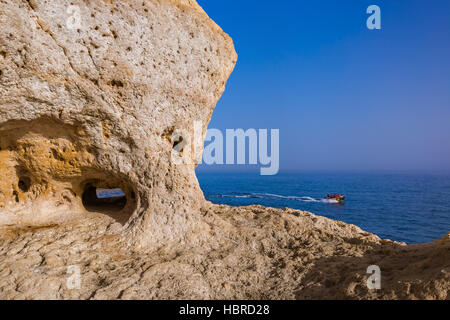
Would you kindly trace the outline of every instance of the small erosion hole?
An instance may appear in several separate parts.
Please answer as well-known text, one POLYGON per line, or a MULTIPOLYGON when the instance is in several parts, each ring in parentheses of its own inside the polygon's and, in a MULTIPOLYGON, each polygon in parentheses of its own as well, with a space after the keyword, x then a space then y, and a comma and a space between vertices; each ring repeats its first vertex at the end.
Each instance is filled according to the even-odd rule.
POLYGON ((13 191, 13 195, 16 203, 19 203, 19 197, 17 191, 13 191))
POLYGON ((109 81, 108 84, 114 87, 118 87, 119 88, 124 87, 124 85, 122 81, 113 79, 114 80, 109 81))
POLYGON ((28 192, 30 189, 31 183, 31 179, 27 177, 21 177, 18 182, 18 186, 21 191, 24 192, 28 192))

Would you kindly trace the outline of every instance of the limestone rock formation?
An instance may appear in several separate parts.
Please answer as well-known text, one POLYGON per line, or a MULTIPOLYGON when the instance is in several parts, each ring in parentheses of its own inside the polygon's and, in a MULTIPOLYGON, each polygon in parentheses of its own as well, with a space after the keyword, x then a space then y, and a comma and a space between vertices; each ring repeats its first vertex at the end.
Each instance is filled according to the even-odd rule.
POLYGON ((195 122, 201 123, 200 136, 204 136, 214 107, 224 90, 226 81, 233 69, 237 58, 232 41, 193 0, 115 1, 33 1, 8 0, 0 2, 0 121, 0 225, 39 225, 65 222, 96 212, 108 214, 124 225, 122 232, 130 242, 156 247, 173 243, 193 243, 206 237, 207 229, 199 214, 204 199, 194 174, 195 161, 175 165, 172 158, 174 130, 193 132, 195 122), (96 188, 122 189, 126 198, 117 213, 94 196, 96 188))
POLYGON ((410 246, 379 238, 356 227, 301 211, 272 209, 256 206, 241 208, 214 205, 205 201, 195 176, 195 144, 185 144, 186 133, 177 137, 177 129, 191 134, 200 122, 200 137, 204 135, 213 110, 237 59, 231 39, 211 21, 194 0, 88 1, 0 0, 0 227, 0 299, 334 299, 448 299, 450 276, 450 235, 429 244, 410 246), (380 265, 382 273, 382 290, 369 290, 366 285, 368 265, 380 265), (99 197, 98 189, 119 189, 124 193, 109 201, 99 197), (176 163, 172 157, 181 143, 188 162, 176 163), (79 286, 73 286, 70 280, 74 270, 79 272, 79 286))
POLYGON ((57 226, 0 228, 0 299, 449 299, 450 279, 450 233, 445 237, 432 243, 408 246, 388 240, 383 240, 354 226, 300 211, 273 209, 257 206, 238 208, 208 204, 202 211, 204 220, 211 228, 212 240, 206 245, 180 249, 165 247, 157 251, 134 250, 122 242, 120 236, 111 232, 121 227, 111 218, 89 216, 87 223, 71 222, 57 226), (371 265, 378 265, 381 270, 381 290, 369 290, 366 284, 369 276, 366 269, 371 265), (80 288, 69 287, 73 274, 70 267, 77 267, 80 273, 80 288))

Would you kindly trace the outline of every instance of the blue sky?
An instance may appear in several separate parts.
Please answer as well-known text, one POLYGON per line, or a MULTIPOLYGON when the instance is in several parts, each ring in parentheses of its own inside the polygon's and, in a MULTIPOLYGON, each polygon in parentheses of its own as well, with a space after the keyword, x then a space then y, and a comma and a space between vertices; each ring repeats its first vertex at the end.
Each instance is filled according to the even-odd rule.
MULTIPOLYGON (((235 70, 229 80, 226 91, 216 108, 209 128, 280 128, 280 170, 314 171, 318 170, 345 171, 450 171, 450 0, 377 1, 343 1, 245 0, 235 1, 197 0, 210 17, 232 37, 239 57, 235 70), (381 9, 382 30, 367 30, 367 6, 377 4, 381 9)), ((208 167, 201 165, 200 170, 226 170, 223 166, 208 167)))

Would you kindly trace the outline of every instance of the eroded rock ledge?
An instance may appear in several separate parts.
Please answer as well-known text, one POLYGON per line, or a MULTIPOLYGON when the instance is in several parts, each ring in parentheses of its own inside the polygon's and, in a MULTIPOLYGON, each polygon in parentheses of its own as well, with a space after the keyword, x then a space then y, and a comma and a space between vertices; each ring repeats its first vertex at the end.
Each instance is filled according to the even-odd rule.
POLYGON ((177 130, 192 132, 194 121, 201 122, 204 135, 215 105, 237 60, 231 39, 213 22, 193 0, 87 1, 0 0, 0 235, 0 299, 214 299, 397 298, 448 299, 449 281, 450 235, 430 244, 407 246, 379 238, 356 227, 301 211, 272 209, 256 206, 244 208, 217 206, 205 201, 195 176, 195 162, 179 165, 170 160, 174 144, 172 133, 177 130), (382 290, 368 291, 366 268, 373 263, 382 269, 382 290), (96 190, 121 188, 123 195, 115 202, 99 200, 96 190), (68 270, 72 265, 80 269, 81 287, 73 290, 67 286, 68 270), (81 24, 76 28, 68 28, 69 5, 80 8, 81 24))
POLYGON ((42 226, 38 228, 4 228, 0 234, 0 298, 5 299, 448 299, 450 272, 450 234, 440 240, 428 244, 408 246, 387 240, 383 240, 354 226, 300 211, 272 209, 259 206, 236 208, 209 204, 201 211, 213 240, 206 245, 177 249, 166 247, 156 251, 134 250, 123 243, 114 231, 122 226, 107 216, 91 217, 82 223, 70 223, 58 226, 42 226), (367 290, 367 266, 379 264, 382 274, 381 290, 367 290), (81 286, 79 290, 69 290, 67 286, 68 266, 79 266, 81 273, 81 286))

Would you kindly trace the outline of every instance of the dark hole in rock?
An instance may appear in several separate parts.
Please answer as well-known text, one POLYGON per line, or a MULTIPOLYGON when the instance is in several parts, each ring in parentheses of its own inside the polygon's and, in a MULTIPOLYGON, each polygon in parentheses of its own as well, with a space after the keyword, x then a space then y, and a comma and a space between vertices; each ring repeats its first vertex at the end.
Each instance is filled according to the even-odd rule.
POLYGON ((109 83, 108 81, 109 85, 116 87, 124 87, 124 85, 122 81, 118 80, 111 80, 109 83))
POLYGON ((128 201, 127 196, 123 190, 119 188, 114 188, 108 189, 102 188, 98 188, 91 184, 87 184, 82 195, 82 201, 83 205, 87 211, 101 213, 110 216, 123 225, 127 222, 131 214, 127 208, 128 201))
POLYGON ((185 142, 183 136, 179 136, 174 142, 173 145, 173 149, 177 151, 182 155, 184 150, 185 145, 186 147, 187 142, 185 142))
POLYGON ((21 191, 24 192, 28 192, 30 190, 31 182, 30 178, 26 177, 21 177, 18 182, 18 186, 21 191))
POLYGON ((19 197, 17 192, 15 191, 13 191, 13 195, 15 199, 16 203, 20 202, 19 201, 19 197))

